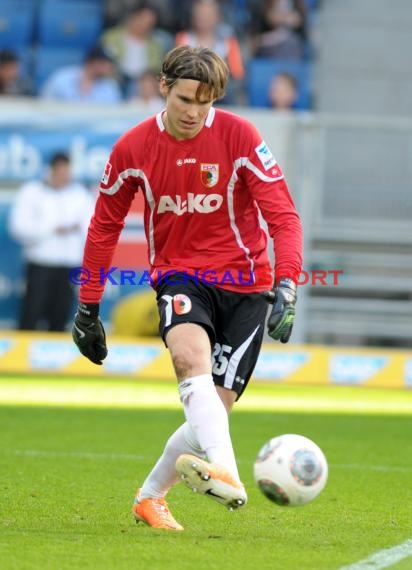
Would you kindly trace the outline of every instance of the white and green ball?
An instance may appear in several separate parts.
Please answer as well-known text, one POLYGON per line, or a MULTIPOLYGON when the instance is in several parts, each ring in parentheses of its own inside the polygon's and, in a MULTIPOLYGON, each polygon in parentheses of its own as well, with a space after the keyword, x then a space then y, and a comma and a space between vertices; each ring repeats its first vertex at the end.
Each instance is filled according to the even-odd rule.
POLYGON ((268 499, 281 506, 302 506, 312 501, 319 495, 326 485, 328 476, 328 466, 326 458, 320 447, 307 437, 295 434, 284 434, 268 441, 260 450, 254 464, 254 474, 255 480, 261 491, 268 499))

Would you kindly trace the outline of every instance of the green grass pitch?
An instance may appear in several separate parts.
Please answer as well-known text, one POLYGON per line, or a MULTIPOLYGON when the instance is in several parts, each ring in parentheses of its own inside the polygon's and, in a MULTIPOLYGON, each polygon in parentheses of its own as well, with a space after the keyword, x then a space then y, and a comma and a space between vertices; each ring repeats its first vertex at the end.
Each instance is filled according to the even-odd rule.
MULTIPOLYGON (((249 492, 249 504, 242 510, 231 513, 208 499, 194 494, 180 484, 169 493, 169 504, 176 518, 186 528, 183 533, 156 531, 133 522, 130 511, 135 490, 161 452, 167 438, 183 419, 175 386, 167 383, 143 383, 130 380, 51 379, 29 377, 0 379, 0 569, 5 570, 86 570, 90 569, 211 570, 336 570, 384 548, 393 546, 412 538, 412 392, 359 388, 327 387, 320 388, 250 385, 231 418, 231 429, 242 478, 249 492), (328 458, 330 473, 327 487, 317 500, 305 507, 283 508, 270 503, 254 485, 252 473, 253 461, 261 445, 271 437, 288 432, 305 434, 319 444, 328 458)), ((412 568, 412 557, 392 567, 399 570, 412 568)))

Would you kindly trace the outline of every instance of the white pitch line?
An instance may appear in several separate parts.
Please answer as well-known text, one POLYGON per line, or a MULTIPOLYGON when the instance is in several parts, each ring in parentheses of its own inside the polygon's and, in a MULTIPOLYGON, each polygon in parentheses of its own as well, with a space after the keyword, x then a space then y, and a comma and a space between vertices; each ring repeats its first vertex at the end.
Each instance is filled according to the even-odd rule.
POLYGON ((71 452, 55 451, 29 450, 1 450, 3 454, 22 456, 35 457, 71 457, 95 460, 128 460, 135 461, 144 459, 144 456, 140 455, 113 453, 105 453, 85 452, 75 451, 71 452))
POLYGON ((338 570, 381 570, 389 567, 404 559, 412 556, 412 539, 409 539, 404 542, 396 546, 378 551, 367 558, 364 559, 347 566, 342 567, 338 570))
POLYGON ((379 465, 357 464, 330 464, 330 468, 354 470, 365 470, 385 472, 412 472, 412 467, 402 466, 393 466, 379 465))
MULTIPOLYGON (((13 450, 0 450, 0 454, 34 457, 73 457, 94 460, 127 460, 134 461, 148 459, 148 456, 116 453, 103 453, 76 451, 63 451, 27 450, 15 449, 13 450)), ((330 464, 330 469, 365 470, 384 472, 412 472, 412 467, 363 464, 330 464)), ((243 464, 249 462, 241 459, 237 462, 243 464)))

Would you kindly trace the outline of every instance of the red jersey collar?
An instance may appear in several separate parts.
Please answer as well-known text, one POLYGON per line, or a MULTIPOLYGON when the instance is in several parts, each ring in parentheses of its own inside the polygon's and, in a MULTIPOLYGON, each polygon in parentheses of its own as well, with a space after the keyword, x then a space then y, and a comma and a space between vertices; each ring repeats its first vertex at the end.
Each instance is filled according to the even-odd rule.
MULTIPOLYGON (((210 128, 213 123, 216 111, 214 107, 211 107, 206 118, 204 125, 208 128, 210 128)), ((166 130, 163 122, 162 115, 164 113, 164 109, 156 115, 156 122, 159 129, 162 132, 166 130)))

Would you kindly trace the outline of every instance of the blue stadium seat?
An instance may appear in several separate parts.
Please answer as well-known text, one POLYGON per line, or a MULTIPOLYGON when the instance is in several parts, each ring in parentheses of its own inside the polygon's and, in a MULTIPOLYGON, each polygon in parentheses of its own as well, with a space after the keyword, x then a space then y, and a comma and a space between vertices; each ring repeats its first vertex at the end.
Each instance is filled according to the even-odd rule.
POLYGON ((291 74, 297 79, 299 94, 296 109, 309 109, 311 106, 311 65, 307 62, 286 60, 264 59, 255 59, 250 60, 247 69, 247 90, 249 98, 249 105, 256 107, 270 107, 269 102, 268 93, 270 82, 273 76, 284 71, 291 74))
POLYGON ((101 33, 103 25, 103 9, 101 3, 93 2, 82 0, 43 0, 40 9, 38 22, 37 37, 39 44, 44 46, 90 48, 96 43, 101 33))
POLYGON ((37 93, 38 92, 47 78, 58 69, 67 66, 82 64, 86 54, 84 49, 80 48, 60 48, 40 46, 36 49, 34 71, 34 87, 37 93))
POLYGON ((317 0, 305 0, 305 3, 308 9, 308 10, 313 11, 311 10, 316 10, 319 6, 318 7, 319 1, 317 0))
POLYGON ((24 46, 26 47, 21 47, 13 49, 13 53, 14 52, 18 58, 20 63, 21 73, 23 76, 30 77, 32 76, 33 62, 33 49, 30 47, 24 46))
POLYGON ((33 38, 35 10, 36 6, 34 0, 2 0, 0 3, 0 49, 7 49, 14 50, 30 44, 33 38))
MULTIPOLYGON (((76 4, 80 3, 89 4, 98 4, 100 5, 104 4, 104 0, 71 0, 72 3, 76 4)), ((67 0, 54 0, 54 3, 67 2, 67 0)), ((39 0, 40 2, 45 0, 39 0)))

